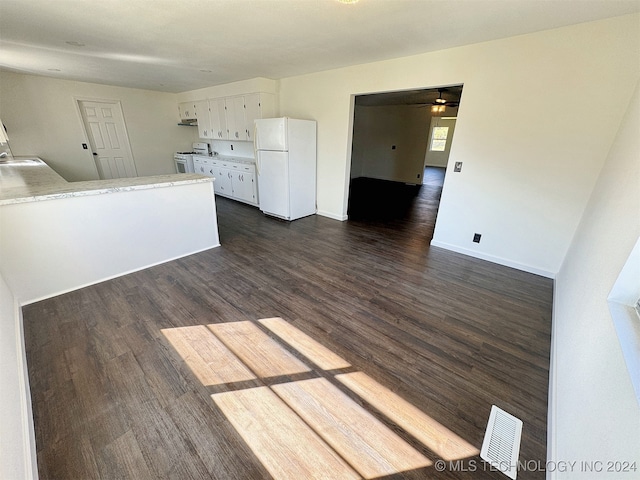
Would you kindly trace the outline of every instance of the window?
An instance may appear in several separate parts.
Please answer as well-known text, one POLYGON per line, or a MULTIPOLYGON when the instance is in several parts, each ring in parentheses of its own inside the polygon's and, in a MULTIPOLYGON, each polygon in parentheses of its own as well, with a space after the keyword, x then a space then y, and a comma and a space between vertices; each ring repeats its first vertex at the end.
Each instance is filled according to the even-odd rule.
POLYGON ((430 145, 430 151, 446 151, 446 146, 447 140, 449 127, 442 127, 436 126, 432 128, 432 133, 430 145))

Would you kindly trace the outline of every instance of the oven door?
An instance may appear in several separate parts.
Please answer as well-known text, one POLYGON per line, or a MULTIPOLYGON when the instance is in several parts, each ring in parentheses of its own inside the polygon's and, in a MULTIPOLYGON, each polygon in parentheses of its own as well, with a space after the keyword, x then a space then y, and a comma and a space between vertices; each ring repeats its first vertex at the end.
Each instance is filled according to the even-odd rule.
POLYGON ((176 168, 176 172, 179 173, 188 173, 188 168, 187 159, 183 157, 179 157, 178 156, 174 157, 176 168))

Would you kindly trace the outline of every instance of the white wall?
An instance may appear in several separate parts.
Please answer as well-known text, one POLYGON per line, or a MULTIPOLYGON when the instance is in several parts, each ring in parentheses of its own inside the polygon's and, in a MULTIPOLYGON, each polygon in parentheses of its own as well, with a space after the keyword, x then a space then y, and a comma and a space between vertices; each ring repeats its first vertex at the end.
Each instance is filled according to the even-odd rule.
MULTIPOLYGON (((551 455, 554 460, 617 461, 634 461, 640 469, 640 411, 608 307, 607 298, 640 233, 640 87, 637 87, 625 119, 605 163, 556 280, 554 296, 552 375, 550 398, 550 439, 551 455)), ((638 478, 639 472, 614 473, 601 472, 577 476, 558 474, 553 478, 610 479, 638 478)))
POLYGON ((310 118, 318 120, 318 213, 337 218, 345 218, 351 149, 350 141, 354 94, 465 84, 449 162, 464 161, 461 174, 447 174, 433 244, 549 276, 558 271, 640 73, 639 15, 621 17, 431 53, 282 79, 279 93, 281 114, 293 117, 310 118), (481 244, 471 243, 475 232, 483 233, 481 244))
POLYGON ((353 136, 352 167, 351 179, 359 176, 393 181, 422 184, 422 177, 428 132, 428 124, 430 116, 429 108, 425 107, 394 105, 390 106, 356 106, 353 136))
POLYGON ((2 394, 0 398, 0 479, 24 479, 37 478, 37 468, 35 462, 35 439, 32 422, 31 405, 23 343, 23 336, 21 324, 21 312, 15 298, 0 274, 0 383, 2 394))
POLYGON ((177 94, 166 93, 55 79, 51 78, 0 71, 0 114, 8 130, 13 155, 40 156, 68 181, 93 180, 98 178, 91 150, 83 150, 81 144, 87 143, 81 118, 76 107, 74 97, 117 100, 121 102, 135 163, 139 176, 175 173, 173 154, 177 151, 190 151, 192 142, 197 140, 197 131, 194 127, 178 127, 177 94))
POLYGON ((120 192, 5 205, 0 207, 0 272, 21 305, 59 294, 219 245, 213 182, 208 182, 120 192))

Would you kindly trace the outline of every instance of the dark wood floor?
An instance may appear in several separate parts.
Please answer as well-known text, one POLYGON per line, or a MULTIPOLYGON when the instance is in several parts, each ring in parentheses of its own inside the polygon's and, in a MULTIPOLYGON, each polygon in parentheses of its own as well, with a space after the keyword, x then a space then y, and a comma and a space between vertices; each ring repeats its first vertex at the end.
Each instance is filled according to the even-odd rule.
MULTIPOLYGON (((160 332, 165 328, 242 321, 279 316, 341 356, 353 366, 387 387, 479 449, 492 403, 524 420, 520 460, 546 460, 546 423, 552 289, 551 280, 428 246, 440 189, 421 188, 412 213, 403 219, 336 221, 316 215, 288 223, 264 217, 257 209, 221 198, 217 198, 221 247, 24 307, 25 337, 35 424, 39 474, 42 479, 180 478, 257 479, 271 476, 209 396, 228 387, 204 387, 160 332)), ((437 471, 433 466, 394 475, 387 478, 505 478, 501 473, 486 471, 477 456, 460 465, 468 470, 474 460, 477 471, 437 471)), ((389 426, 432 461, 439 457, 395 425, 389 426)), ((544 472, 519 471, 518 479, 544 479, 544 472)), ((340 388, 368 409, 368 404, 339 384, 340 388)))
POLYGON ((422 185, 415 185, 363 177, 352 179, 350 183, 348 213, 350 219, 366 221, 370 224, 395 229, 410 229, 415 235, 429 240, 432 238, 445 175, 445 168, 427 167, 424 172, 422 185))

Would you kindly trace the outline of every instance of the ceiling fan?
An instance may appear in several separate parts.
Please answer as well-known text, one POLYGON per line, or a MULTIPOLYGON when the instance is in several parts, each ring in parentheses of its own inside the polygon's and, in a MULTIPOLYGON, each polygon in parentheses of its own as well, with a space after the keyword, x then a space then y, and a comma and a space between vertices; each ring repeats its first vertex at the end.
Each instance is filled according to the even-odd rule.
POLYGON ((442 97, 443 91, 444 93, 447 89, 445 88, 439 88, 438 91, 439 94, 437 98, 429 105, 439 106, 458 107, 459 105, 459 101, 449 101, 442 97))
POLYGON ((438 97, 432 102, 425 105, 430 105, 431 111, 432 116, 439 116, 445 113, 447 107, 459 107, 459 101, 449 101, 442 97, 443 92, 447 90, 444 88, 440 88, 438 91, 438 97))
MULTIPOLYGON (((418 107, 430 107, 433 116, 439 116, 445 113, 447 107, 455 108, 459 106, 460 102, 459 98, 459 94, 455 90, 452 94, 454 100, 449 100, 443 97, 443 93, 449 92, 449 89, 445 88, 438 88, 438 97, 431 102, 419 103, 413 104, 418 107)), ((430 96, 433 95, 433 90, 431 90, 428 95, 430 96)), ((425 97, 424 100, 428 100, 425 97)))

